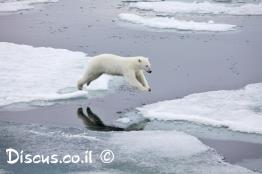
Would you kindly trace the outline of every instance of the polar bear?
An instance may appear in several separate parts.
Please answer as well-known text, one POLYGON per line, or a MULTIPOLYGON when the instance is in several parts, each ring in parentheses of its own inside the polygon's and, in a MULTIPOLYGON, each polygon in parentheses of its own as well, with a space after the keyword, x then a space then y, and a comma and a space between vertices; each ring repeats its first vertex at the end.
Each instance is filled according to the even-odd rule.
POLYGON ((151 91, 151 88, 150 88, 146 79, 143 73, 143 70, 149 73, 151 73, 152 72, 150 63, 148 59, 144 57, 140 56, 134 57, 124 57, 116 55, 110 54, 102 54, 92 57, 89 61, 87 67, 87 69, 84 74, 82 78, 78 80, 77 84, 78 90, 82 90, 84 84, 85 84, 89 85, 92 81, 96 79, 103 74, 115 75, 120 76, 124 76, 125 78, 129 83, 131 85, 137 88, 142 91, 151 91))

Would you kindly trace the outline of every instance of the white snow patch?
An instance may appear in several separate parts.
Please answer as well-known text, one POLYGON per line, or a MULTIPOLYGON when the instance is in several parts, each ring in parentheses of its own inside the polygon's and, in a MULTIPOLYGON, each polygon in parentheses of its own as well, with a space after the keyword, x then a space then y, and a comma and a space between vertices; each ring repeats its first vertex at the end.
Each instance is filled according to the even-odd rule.
POLYGON ((236 90, 228 90, 214 91, 208 92, 189 95, 181 99, 177 99, 173 100, 160 102, 152 104, 137 108, 143 116, 147 117, 151 119, 164 120, 178 120, 189 121, 209 125, 223 127, 227 127, 232 130, 237 131, 262 134, 262 83, 258 83, 256 84, 251 84, 242 89, 236 90))
POLYGON ((144 17, 133 14, 126 13, 122 13, 118 15, 120 19, 125 21, 137 24, 140 24, 149 27, 153 28, 166 29, 186 30, 193 31, 211 31, 215 32, 228 31, 235 30, 236 25, 224 24, 218 24, 211 22, 199 22, 191 21, 179 20, 172 17, 144 17))
POLYGON ((7 0, 9 1, 0 2, 0 12, 14 12, 22 10, 26 10, 33 9, 35 4, 46 3, 58 2, 58 0, 19 0, 21 1, 17 0, 13 1, 7 0))
MULTIPOLYGON (((72 98, 87 97, 88 91, 77 91, 76 86, 76 82, 83 73, 88 60, 88 58, 85 53, 79 52, 75 52, 64 49, 58 49, 42 47, 36 48, 31 46, 14 44, 12 43, 0 42, 0 106, 3 106, 19 102, 46 101, 62 100, 72 98), (66 93, 60 93, 65 89, 71 89, 66 93)), ((90 84, 88 88, 90 90, 104 90, 108 89, 108 83, 112 77, 104 75, 90 84)))
POLYGON ((205 14, 212 14, 216 15, 220 14, 231 15, 262 15, 262 3, 256 4, 246 3, 241 5, 237 4, 233 4, 213 3, 205 1, 206 2, 191 2, 169 1, 162 1, 160 2, 139 2, 130 4, 130 7, 132 7, 144 10, 150 10, 163 13, 170 13, 174 14, 179 13, 184 13, 205 14))

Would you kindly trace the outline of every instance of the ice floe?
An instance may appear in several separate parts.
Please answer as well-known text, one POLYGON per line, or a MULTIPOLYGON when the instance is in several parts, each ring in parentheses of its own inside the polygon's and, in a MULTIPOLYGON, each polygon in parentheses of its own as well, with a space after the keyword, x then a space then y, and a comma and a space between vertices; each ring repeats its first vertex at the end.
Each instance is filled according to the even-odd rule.
POLYGON ((143 153, 150 153, 154 152, 155 155, 160 156, 173 158, 175 153, 176 158, 180 158, 192 156, 196 154, 204 152, 208 150, 209 148, 203 144, 196 138, 181 132, 173 131, 145 131, 141 132, 137 132, 117 133, 112 136, 110 141, 122 148, 122 150, 126 151, 131 154, 138 153, 136 154, 143 153))
POLYGON ((26 10, 33 9, 35 4, 47 3, 58 2, 58 0, 18 0, 12 1, 8 0, 6 1, 0 2, 0 12, 14 12, 22 10, 26 10))
POLYGON ((121 20, 136 24, 139 24, 148 27, 162 29, 174 29, 179 30, 200 31, 210 31, 214 32, 229 31, 235 30, 236 25, 214 23, 213 21, 203 22, 188 21, 184 20, 179 20, 172 17, 144 17, 134 14, 124 13, 119 14, 119 16, 121 20))
POLYGON ((152 104, 137 108, 143 116, 151 119, 162 120, 180 120, 193 122, 203 124, 221 127, 226 127, 232 130, 237 131, 245 132, 262 134, 262 83, 255 84, 251 84, 242 89, 236 90, 229 90, 213 91, 189 95, 181 99, 177 99, 168 101, 164 101, 152 104))
POLYGON ((162 1, 158 2, 143 2, 131 3, 130 6, 136 8, 144 10, 150 10, 163 13, 170 13, 174 14, 179 13, 185 13, 206 14, 212 14, 216 15, 220 14, 229 15, 262 15, 262 3, 257 4, 253 3, 246 3, 239 5, 240 4, 222 3, 215 3, 204 1, 206 2, 191 2, 171 1, 162 1))
POLYGON ((83 97, 87 97, 88 90, 104 90, 108 89, 108 83, 112 77, 104 75, 91 83, 87 90, 77 91, 76 86, 77 79, 84 73, 84 68, 88 62, 88 58, 86 54, 82 52, 76 52, 63 49, 58 49, 42 47, 34 47, 26 45, 13 44, 13 43, 0 42, 0 106, 10 105, 11 104, 21 102, 44 101, 52 101, 83 97))
POLYGON ((221 156, 217 154, 214 150, 204 144, 195 137, 178 131, 134 131, 128 132, 115 133, 110 137, 109 142, 117 147, 117 153, 120 161, 122 162, 119 164, 127 164, 124 166, 134 168, 132 173, 140 173, 136 169, 142 169, 143 173, 175 173, 180 174, 184 173, 205 174, 212 173, 216 174, 223 173, 227 174, 242 173, 253 173, 253 172, 238 166, 228 164, 223 161, 221 156))
POLYGON ((142 173, 147 174, 168 173, 185 174, 183 173, 206 174, 212 173, 215 174, 253 174, 256 173, 239 166, 226 163, 220 155, 211 148, 205 145, 195 137, 178 131, 142 131, 120 132, 105 132, 89 131, 85 129, 73 128, 66 128, 33 124, 28 125, 15 123, 5 122, 0 122, 0 149, 13 148, 19 150, 23 150, 25 154, 40 154, 46 156, 54 153, 60 156, 69 155, 80 155, 81 158, 86 150, 93 150, 93 163, 87 167, 87 164, 75 163, 52 165, 45 164, 39 165, 35 165, 35 168, 25 168, 21 170, 22 165, 10 165, 6 163, 6 158, 0 158, 2 168, 9 172, 18 173, 33 173, 32 171, 39 171, 45 169, 46 174, 55 171, 62 174, 64 171, 85 172, 91 173, 99 171, 100 172, 104 171, 105 164, 102 164, 98 156, 103 150, 108 149, 114 153, 115 157, 113 163, 107 164, 106 171, 115 171, 111 173, 142 173), (89 138, 90 137, 95 137, 95 139, 89 138), (50 133, 50 137, 46 135, 50 133))

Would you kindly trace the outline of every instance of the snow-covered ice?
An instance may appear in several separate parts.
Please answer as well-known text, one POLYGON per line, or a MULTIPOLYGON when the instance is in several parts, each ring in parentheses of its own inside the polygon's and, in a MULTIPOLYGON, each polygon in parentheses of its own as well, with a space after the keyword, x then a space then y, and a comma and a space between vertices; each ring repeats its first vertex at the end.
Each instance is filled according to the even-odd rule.
POLYGON ((212 22, 214 21, 202 22, 189 21, 183 20, 179 20, 172 17, 144 17, 134 14, 124 13, 119 14, 119 16, 121 20, 136 24, 139 24, 147 27, 163 29, 174 29, 179 30, 200 31, 210 31, 215 32, 228 31, 235 30, 236 25, 224 24, 219 24, 212 22))
POLYGON ((35 4, 47 3, 58 2, 58 0, 16 0, 12 1, 9 0, 7 1, 0 2, 0 12, 14 12, 22 10, 26 10, 33 9, 35 4))
POLYGON ((192 2, 170 1, 161 1, 159 2, 142 2, 132 3, 131 2, 130 7, 136 8, 144 10, 151 10, 157 12, 166 13, 170 13, 174 14, 179 13, 185 13, 206 14, 212 14, 216 15, 220 14, 231 15, 262 15, 262 3, 257 4, 253 3, 246 3, 239 5, 240 4, 220 3, 213 3, 205 1, 203 2, 192 2))
POLYGON ((202 152, 206 152, 209 148, 203 144, 196 138, 181 132, 173 131, 165 131, 167 132, 159 131, 145 131, 141 132, 137 132, 133 132, 121 133, 115 134, 112 136, 110 141, 122 148, 123 151, 127 150, 127 153, 149 153, 154 152, 155 155, 159 156, 168 157, 172 158, 175 154, 177 159, 180 158, 192 156, 202 152))
POLYGON ((71 98, 87 97, 88 90, 104 90, 108 89, 108 83, 112 77, 104 75, 91 83, 87 90, 77 91, 76 86, 76 82, 83 73, 88 60, 88 58, 86 54, 82 52, 76 52, 63 49, 58 49, 42 47, 38 47, 38 48, 26 45, 13 44, 13 43, 0 42, 0 106, 3 106, 15 103, 21 102, 44 101, 50 101, 63 100, 71 98))
POLYGON ((35 168, 28 168, 21 170, 20 165, 10 165, 5 162, 6 158, 0 158, 0 162, 5 165, 1 167, 8 172, 19 173, 32 173, 37 170, 45 169, 43 173, 49 173, 53 171, 57 173, 64 173, 65 170, 68 171, 92 173, 92 172, 112 171, 112 173, 142 173, 146 174, 167 173, 171 173, 182 174, 186 173, 203 174, 253 174, 256 173, 239 166, 229 164, 223 161, 222 157, 209 147, 205 145, 195 137, 178 131, 142 131, 120 132, 103 132, 89 131, 83 128, 77 128, 69 127, 65 128, 52 126, 46 126, 34 124, 22 124, 6 122, 0 122, 0 134, 1 148, 5 149, 11 147, 18 150, 22 149, 25 155, 27 153, 34 154, 49 155, 54 153, 60 156, 71 154, 82 156, 86 150, 93 150, 93 163, 87 167, 87 164, 77 164, 73 163, 56 165, 50 165, 46 164, 40 165, 36 165, 35 168), (99 158, 99 154, 106 149, 112 150, 115 156, 114 161, 107 165, 105 169, 99 158))
MULTIPOLYGON (((217 154, 214 150, 204 144, 195 137, 178 131, 133 131, 131 132, 125 132, 115 133, 110 137, 109 142, 114 146, 116 146, 119 159, 127 167, 134 167, 139 169, 143 169, 141 173, 172 173, 181 174, 185 173, 204 174, 212 173, 217 174, 221 173, 226 174, 243 173, 253 173, 253 172, 241 167, 228 164, 223 161, 221 156, 217 154)), ((135 170, 131 173, 140 173, 135 170)))
POLYGON ((152 104, 137 108, 143 116, 151 119, 162 120, 180 120, 193 122, 203 124, 222 127, 226 127, 232 130, 237 131, 245 132, 262 134, 262 83, 255 84, 251 84, 242 89, 236 90, 229 90, 213 91, 189 95, 181 99, 177 99, 168 101, 164 101, 152 104))

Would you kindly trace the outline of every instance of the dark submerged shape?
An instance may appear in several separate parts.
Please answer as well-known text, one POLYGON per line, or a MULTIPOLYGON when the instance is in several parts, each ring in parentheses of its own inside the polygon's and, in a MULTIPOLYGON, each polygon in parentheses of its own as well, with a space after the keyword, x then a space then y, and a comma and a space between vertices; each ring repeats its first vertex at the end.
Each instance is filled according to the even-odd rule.
POLYGON ((149 120, 147 119, 140 122, 129 125, 125 128, 115 126, 105 125, 101 119, 94 113, 93 113, 91 109, 87 106, 86 110, 87 116, 84 112, 82 107, 78 108, 77 113, 78 118, 80 118, 86 127, 88 129, 96 131, 134 131, 143 130, 147 122, 149 122, 149 120))

